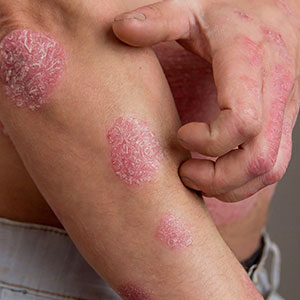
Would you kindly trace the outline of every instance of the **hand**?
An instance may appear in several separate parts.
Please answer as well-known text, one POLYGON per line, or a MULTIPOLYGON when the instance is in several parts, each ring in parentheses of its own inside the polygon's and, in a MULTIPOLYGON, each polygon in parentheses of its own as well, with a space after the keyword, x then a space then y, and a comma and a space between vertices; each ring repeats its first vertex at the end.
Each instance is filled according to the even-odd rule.
POLYGON ((192 159, 185 162, 180 169, 180 176, 187 187, 202 191, 206 197, 216 197, 221 200, 233 202, 249 197, 264 187, 280 180, 286 171, 291 155, 292 142, 291 137, 299 108, 299 50, 300 32, 299 15, 300 5, 295 1, 278 0, 261 2, 257 0, 249 1, 226 1, 191 0, 185 1, 167 0, 140 8, 135 11, 118 16, 113 24, 113 30, 119 39, 133 46, 149 46, 165 41, 177 40, 181 45, 211 62, 218 94, 218 104, 221 110, 217 117, 209 124, 203 123, 189 123, 179 129, 178 138, 184 148, 204 155, 218 158, 215 162, 204 159, 198 160, 192 159))

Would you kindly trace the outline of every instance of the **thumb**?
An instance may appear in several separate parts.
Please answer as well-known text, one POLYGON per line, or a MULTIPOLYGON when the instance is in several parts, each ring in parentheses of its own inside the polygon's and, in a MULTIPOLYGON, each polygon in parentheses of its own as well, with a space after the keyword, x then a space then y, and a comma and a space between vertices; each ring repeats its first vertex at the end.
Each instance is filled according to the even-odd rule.
POLYGON ((139 8, 131 12, 125 13, 116 17, 113 24, 113 30, 116 36, 122 41, 132 46, 140 47, 151 46, 160 42, 182 39, 188 38, 189 36, 190 26, 192 15, 187 6, 186 1, 170 0, 163 1, 139 8))

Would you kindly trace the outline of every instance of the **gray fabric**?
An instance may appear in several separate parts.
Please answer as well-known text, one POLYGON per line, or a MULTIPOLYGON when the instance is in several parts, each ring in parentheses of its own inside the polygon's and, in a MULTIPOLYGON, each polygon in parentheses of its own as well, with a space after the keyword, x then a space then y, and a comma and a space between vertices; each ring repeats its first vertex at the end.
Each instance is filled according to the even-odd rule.
POLYGON ((106 284, 84 260, 75 247, 65 231, 55 228, 47 226, 15 222, 0 218, 0 289, 2 288, 0 296, 0 300, 41 300, 38 298, 57 300, 65 299, 76 300, 82 299, 87 300, 120 300, 113 290, 106 284))
POLYGON ((265 231, 263 234, 264 243, 264 247, 262 256, 258 264, 251 267, 248 274, 259 291, 264 297, 267 300, 285 300, 277 292, 280 282, 280 274, 281 258, 280 251, 277 245, 273 242, 271 240, 268 234, 265 231), (267 263, 269 263, 269 267, 267 267, 267 263))
MULTIPOLYGON (((60 300, 64 299, 75 300, 117 300, 121 299, 95 272, 84 260, 75 247, 65 231, 57 228, 41 225, 16 222, 0 218, 0 300, 60 300)), ((249 270, 249 275, 260 292, 268 300, 285 300, 277 294, 280 277, 280 253, 278 248, 270 239, 268 235, 264 232, 264 249, 260 262, 249 270), (267 273, 266 262, 271 258, 271 271, 267 273)))

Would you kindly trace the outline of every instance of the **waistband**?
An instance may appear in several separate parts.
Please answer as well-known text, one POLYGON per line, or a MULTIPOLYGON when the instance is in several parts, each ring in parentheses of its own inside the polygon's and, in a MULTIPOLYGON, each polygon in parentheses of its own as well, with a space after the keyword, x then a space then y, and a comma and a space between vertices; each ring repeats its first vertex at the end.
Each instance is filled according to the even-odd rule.
POLYGON ((68 235, 64 230, 49 226, 16 222, 0 218, 0 287, 9 288, 23 292, 41 295, 51 299, 90 300, 121 300, 113 291, 96 273, 85 261, 75 247, 68 235))

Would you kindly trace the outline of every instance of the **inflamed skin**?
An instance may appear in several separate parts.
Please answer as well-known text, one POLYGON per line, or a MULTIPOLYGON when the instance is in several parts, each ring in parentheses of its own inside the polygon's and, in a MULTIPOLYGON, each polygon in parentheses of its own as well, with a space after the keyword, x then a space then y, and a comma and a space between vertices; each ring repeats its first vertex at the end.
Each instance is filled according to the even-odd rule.
POLYGON ((108 132, 107 136, 111 149, 111 159, 112 167, 116 175, 122 179, 127 185, 139 185, 150 182, 158 171, 163 156, 161 147, 156 136, 147 125, 145 122, 131 117, 126 118, 120 117, 115 122, 108 132))
POLYGON ((165 244, 168 248, 172 250, 179 249, 184 249, 189 247, 193 244, 192 233, 184 222, 180 218, 176 216, 171 214, 167 214, 161 218, 156 234, 159 240, 165 244))
POLYGON ((23 30, 17 30, 13 31, 4 37, 0 43, 0 78, 4 84, 7 97, 11 99, 18 107, 25 107, 34 110, 41 107, 44 104, 48 102, 49 95, 56 86, 63 72, 66 59, 64 50, 61 45, 48 35, 43 33, 25 29, 23 30))
POLYGON ((129 283, 130 284, 121 285, 123 286, 119 287, 118 292, 122 298, 124 300, 152 300, 154 299, 148 291, 146 291, 139 287, 133 284, 129 283))

